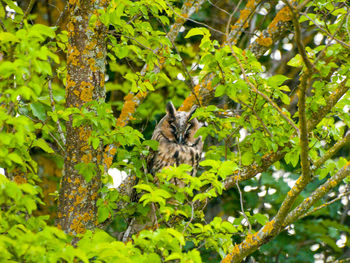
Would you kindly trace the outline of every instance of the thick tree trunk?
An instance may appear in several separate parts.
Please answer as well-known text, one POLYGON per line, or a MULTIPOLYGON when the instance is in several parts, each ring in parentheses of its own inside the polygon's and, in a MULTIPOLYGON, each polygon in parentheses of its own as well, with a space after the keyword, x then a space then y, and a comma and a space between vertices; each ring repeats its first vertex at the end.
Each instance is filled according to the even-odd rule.
MULTIPOLYGON (((94 228, 96 224, 96 203, 101 180, 100 164, 102 164, 102 146, 98 146, 96 150, 88 142, 92 129, 91 125, 85 124, 74 128, 72 115, 69 120, 66 125, 66 151, 64 169, 59 196, 58 226, 73 236, 83 233, 88 229, 94 228), (93 178, 87 181, 83 175, 78 172, 77 165, 82 163, 90 164, 94 174, 93 178)), ((67 59, 66 104, 66 108, 83 108, 86 103, 93 101, 104 101, 105 97, 104 81, 105 75, 105 68, 106 46, 105 40, 106 34, 106 28, 97 20, 94 24, 89 26, 90 17, 94 14, 98 15, 98 9, 105 9, 109 1, 81 1, 69 1, 69 8, 70 20, 68 24, 69 41, 67 59)))

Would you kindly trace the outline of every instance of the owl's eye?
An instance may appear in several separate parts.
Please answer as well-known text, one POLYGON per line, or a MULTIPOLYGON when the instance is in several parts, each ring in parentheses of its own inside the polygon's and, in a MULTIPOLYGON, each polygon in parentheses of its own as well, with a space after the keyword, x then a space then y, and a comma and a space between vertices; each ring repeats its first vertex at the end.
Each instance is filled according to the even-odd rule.
POLYGON ((190 128, 191 129, 193 125, 192 123, 188 123, 186 127, 185 133, 186 131, 186 133, 189 132, 190 128))
POLYGON ((190 133, 190 131, 193 125, 192 123, 188 123, 186 127, 185 134, 185 138, 188 138, 190 133))

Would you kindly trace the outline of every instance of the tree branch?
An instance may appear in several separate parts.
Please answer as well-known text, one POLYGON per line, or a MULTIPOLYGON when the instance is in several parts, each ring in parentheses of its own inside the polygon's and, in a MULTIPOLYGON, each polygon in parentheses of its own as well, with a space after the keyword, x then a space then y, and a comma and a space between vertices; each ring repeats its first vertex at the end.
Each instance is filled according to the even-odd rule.
MULTIPOLYGON (((286 153, 284 150, 293 146, 289 143, 281 147, 279 147, 277 151, 263 155, 260 166, 254 163, 248 166, 244 167, 239 171, 235 172, 232 176, 226 178, 224 182, 225 189, 229 189, 235 186, 235 180, 242 181, 249 180, 258 174, 264 171, 274 163, 278 161, 284 157, 286 153)), ((346 87, 345 84, 347 82, 347 78, 341 82, 338 89, 327 98, 325 100, 327 101, 327 105, 318 109, 318 111, 312 114, 312 117, 308 120, 307 124, 308 132, 312 131, 316 126, 330 111, 335 105, 342 96, 348 91, 350 87, 346 87)))
POLYGON ((262 1, 263 0, 249 0, 246 5, 244 9, 240 11, 240 16, 233 26, 231 28, 231 32, 229 32, 229 26, 231 23, 232 18, 240 4, 241 4, 241 0, 239 3, 236 8, 231 14, 226 27, 226 42, 235 45, 242 34, 243 32, 242 28, 243 29, 247 28, 249 25, 248 20, 251 18, 255 11, 257 7, 262 1))
POLYGON ((328 179, 325 183, 320 186, 312 193, 310 197, 306 198, 303 202, 292 211, 289 213, 283 225, 286 226, 290 224, 296 220, 304 214, 318 201, 327 193, 333 188, 339 184, 343 179, 350 175, 350 161, 348 161, 343 168, 340 169, 335 175, 328 179))
POLYGON ((298 220, 308 216, 316 212, 321 209, 330 205, 339 200, 345 196, 346 196, 350 195, 350 191, 346 191, 348 192, 345 192, 341 194, 335 198, 330 201, 323 204, 317 207, 316 207, 310 211, 302 215, 298 218, 298 220))
MULTIPOLYGON (((124 97, 125 102, 122 109, 121 113, 117 121, 117 125, 124 126, 131 120, 134 113, 137 107, 141 102, 147 95, 147 92, 140 93, 140 92, 136 94, 130 93, 124 97)), ((203 4, 204 0, 198 0, 191 4, 191 0, 184 1, 181 11, 181 15, 184 17, 190 17, 195 11, 199 9, 202 4, 203 4)), ((186 20, 183 18, 177 18, 175 22, 171 27, 167 35, 167 36, 172 43, 176 38, 181 28, 186 20)), ((141 76, 144 76, 146 74, 148 66, 149 65, 145 64, 141 71, 141 76)), ((158 73, 159 69, 157 66, 154 70, 158 73)), ((159 64, 162 65, 164 62, 159 64)))
MULTIPOLYGON (((282 231, 284 227, 295 221, 298 217, 305 213, 311 206, 326 194, 329 190, 333 188, 346 177, 350 175, 350 160, 340 171, 317 189, 314 193, 295 209, 290 213, 284 221, 282 226, 277 216, 269 222, 266 225, 253 235, 247 235, 246 239, 238 245, 235 245, 231 252, 222 260, 222 263, 231 262, 240 262, 247 256, 252 253, 272 238, 273 238, 282 231)), ((290 192, 294 189, 296 189, 302 186, 302 182, 298 180, 295 185, 290 192)), ((283 208, 285 202, 281 205, 281 209, 287 210, 283 208)), ((299 177, 302 179, 304 177, 299 177)))
POLYGON ((332 147, 320 158, 315 162, 312 168, 313 172, 314 171, 321 167, 324 162, 333 157, 333 155, 339 151, 342 147, 348 143, 350 143, 350 132, 348 132, 346 136, 341 140, 339 141, 332 147))

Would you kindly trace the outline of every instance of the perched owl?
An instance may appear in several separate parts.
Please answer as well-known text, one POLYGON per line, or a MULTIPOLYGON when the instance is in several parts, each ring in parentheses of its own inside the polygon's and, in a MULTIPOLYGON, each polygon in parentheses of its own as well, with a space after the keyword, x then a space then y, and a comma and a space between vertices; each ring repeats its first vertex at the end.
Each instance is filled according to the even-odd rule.
POLYGON ((199 161, 201 157, 203 144, 201 137, 195 138, 194 135, 200 127, 200 125, 196 118, 191 119, 192 115, 195 111, 197 107, 193 106, 189 112, 177 111, 172 103, 170 101, 166 107, 167 114, 160 121, 153 132, 152 139, 159 142, 158 151, 151 151, 147 161, 148 171, 154 175, 162 170, 162 168, 169 166, 184 164, 190 164, 193 168, 191 174, 193 177, 196 173, 199 161))

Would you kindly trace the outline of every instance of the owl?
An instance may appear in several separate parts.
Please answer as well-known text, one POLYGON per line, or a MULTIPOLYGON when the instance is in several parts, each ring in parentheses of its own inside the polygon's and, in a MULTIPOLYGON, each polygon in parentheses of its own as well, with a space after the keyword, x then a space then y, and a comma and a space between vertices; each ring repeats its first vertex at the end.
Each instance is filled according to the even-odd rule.
POLYGON ((167 113, 156 126, 151 139, 159 142, 157 151, 151 151, 148 157, 147 163, 148 171, 153 175, 161 171, 164 167, 185 164, 191 165, 193 168, 191 172, 191 176, 195 176, 202 152, 203 144, 201 137, 195 138, 195 134, 200 127, 200 125, 196 118, 190 119, 197 108, 197 106, 193 106, 189 112, 177 111, 172 102, 168 102, 166 106, 166 111, 167 113))

